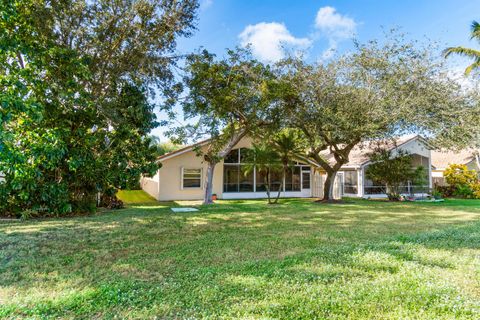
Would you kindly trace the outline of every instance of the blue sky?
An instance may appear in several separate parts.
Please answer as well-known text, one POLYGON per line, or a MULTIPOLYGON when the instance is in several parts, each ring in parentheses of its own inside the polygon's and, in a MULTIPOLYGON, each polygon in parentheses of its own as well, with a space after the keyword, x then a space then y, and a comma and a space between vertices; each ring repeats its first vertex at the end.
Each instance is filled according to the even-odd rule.
MULTIPOLYGON (((382 27, 388 29, 398 26, 412 38, 421 40, 426 37, 445 46, 463 45, 473 47, 478 45, 469 39, 469 25, 474 20, 480 20, 480 0, 427 0, 423 1, 365 0, 361 1, 279 0, 200 0, 201 4, 198 17, 198 29, 191 38, 178 40, 178 51, 182 53, 192 52, 201 46, 221 56, 229 48, 250 43, 253 51, 259 59, 268 62, 275 61, 284 55, 285 50, 293 51, 300 50, 306 51, 310 59, 318 60, 327 59, 336 52, 341 53, 351 48, 351 39, 353 35, 361 41, 383 37, 382 27)), ((164 128, 157 128, 152 132, 163 139, 164 128)), ((469 61, 461 61, 466 65, 469 61)))

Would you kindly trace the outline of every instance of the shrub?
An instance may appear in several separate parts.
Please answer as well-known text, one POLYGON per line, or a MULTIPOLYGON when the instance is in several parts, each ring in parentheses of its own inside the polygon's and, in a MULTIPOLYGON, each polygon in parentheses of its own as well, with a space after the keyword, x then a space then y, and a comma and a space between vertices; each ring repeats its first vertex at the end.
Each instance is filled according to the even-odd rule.
POLYGON ((480 198, 480 182, 478 181, 477 172, 474 170, 470 170, 466 165, 452 164, 445 170, 444 175, 447 183, 449 184, 448 191, 451 191, 451 195, 464 198, 480 198))
POLYGON ((472 197, 476 199, 480 199, 480 183, 478 182, 475 183, 470 185, 470 187, 472 191, 472 197))
POLYGON ((435 186, 435 191, 441 194, 442 197, 446 198, 454 196, 454 194, 456 190, 455 186, 452 186, 448 185, 446 186, 435 186))
POLYGON ((470 185, 457 185, 455 190, 454 195, 455 196, 463 198, 472 198, 473 196, 473 191, 470 185))
POLYGON ((405 184, 406 181, 412 181, 414 185, 424 185, 427 175, 425 168, 422 166, 415 168, 412 167, 412 155, 403 150, 399 150, 395 156, 392 152, 393 151, 380 148, 369 154, 369 156, 372 162, 367 169, 366 173, 366 177, 371 180, 387 185, 387 196, 390 201, 397 201, 401 200, 401 186, 405 184))
POLYGON ((448 184, 454 186, 465 185, 469 185, 477 182, 477 174, 475 170, 469 170, 466 165, 452 164, 446 168, 444 173, 445 179, 448 184))

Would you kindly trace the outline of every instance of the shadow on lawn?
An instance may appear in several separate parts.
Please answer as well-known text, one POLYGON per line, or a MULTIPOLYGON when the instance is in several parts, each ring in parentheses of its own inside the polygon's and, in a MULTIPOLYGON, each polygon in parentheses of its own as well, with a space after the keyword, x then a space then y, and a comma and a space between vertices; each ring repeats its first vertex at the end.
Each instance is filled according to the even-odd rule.
MULTIPOLYGON (((345 205, 318 205, 292 199, 274 207, 247 201, 223 204, 194 213, 172 214, 167 207, 143 207, 123 210, 104 215, 46 221, 37 221, 13 227, 14 231, 8 231, 8 226, 0 225, 0 247, 3 252, 0 258, 0 279, 3 287, 25 292, 34 287, 41 289, 42 281, 62 281, 73 284, 65 294, 55 293, 56 298, 43 297, 41 306, 11 307, 10 315, 62 315, 77 311, 84 317, 95 316, 100 310, 104 315, 116 308, 134 308, 140 310, 157 305, 159 314, 180 315, 186 310, 208 311, 226 313, 237 301, 253 299, 262 300, 276 286, 292 297, 292 301, 305 299, 292 290, 295 286, 314 284, 319 286, 353 282, 360 278, 369 281, 384 273, 396 274, 408 263, 443 269, 456 268, 456 262, 449 258, 451 253, 459 249, 480 249, 480 221, 431 231, 448 224, 477 219, 475 215, 460 214, 461 209, 438 213, 440 207, 420 206, 412 213, 412 204, 372 205, 363 202, 345 205), (439 259, 432 258, 423 251, 431 249, 443 252, 439 259), (220 309, 214 309, 213 305, 221 305, 220 309)), ((289 302, 284 301, 271 310, 272 316, 281 316, 289 302)), ((266 313, 265 306, 256 306, 266 313)), ((367 298, 359 296, 357 302, 367 298)))

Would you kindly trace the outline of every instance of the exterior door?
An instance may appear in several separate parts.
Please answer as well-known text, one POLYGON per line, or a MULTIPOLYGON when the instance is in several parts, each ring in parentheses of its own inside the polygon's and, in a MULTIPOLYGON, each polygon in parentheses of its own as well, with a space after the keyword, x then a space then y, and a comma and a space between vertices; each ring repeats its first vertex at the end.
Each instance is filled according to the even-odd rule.
POLYGON ((302 189, 301 187, 302 196, 307 197, 311 197, 311 172, 309 171, 303 171, 302 169, 301 174, 301 183, 302 189))

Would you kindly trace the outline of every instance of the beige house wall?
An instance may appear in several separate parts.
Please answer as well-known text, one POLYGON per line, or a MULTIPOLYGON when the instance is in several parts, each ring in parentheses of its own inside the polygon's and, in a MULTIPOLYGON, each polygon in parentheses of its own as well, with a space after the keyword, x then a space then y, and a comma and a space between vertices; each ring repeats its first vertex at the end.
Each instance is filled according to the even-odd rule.
MULTIPOLYGON (((161 162, 162 166, 158 172, 159 179, 159 189, 155 198, 160 201, 173 200, 199 200, 203 199, 206 176, 207 164, 202 157, 197 156, 196 151, 189 151, 171 158, 168 158, 161 162), (202 168, 202 182, 200 188, 182 188, 182 168, 189 169, 193 169, 202 168)), ((214 171, 213 186, 213 191, 219 198, 223 198, 223 161, 217 164, 214 171)), ((243 138, 233 149, 251 147, 252 141, 250 138, 243 138)), ((203 146, 202 149, 205 150, 208 146, 203 146)))
MULTIPOLYGON (((197 156, 195 151, 187 149, 170 157, 167 156, 160 160, 163 166, 153 178, 143 178, 141 181, 142 188, 148 193, 158 200, 162 201, 179 200, 199 200, 203 199, 205 189, 207 164, 202 157, 197 156), (202 182, 200 188, 182 188, 182 169, 202 169, 202 182)), ((223 194, 223 160, 215 166, 213 182, 213 192, 219 199, 228 198, 243 198, 264 197, 267 195, 261 192, 229 193, 223 194)), ((323 184, 326 178, 325 173, 321 170, 311 169, 311 189, 308 193, 298 192, 283 192, 281 196, 294 197, 323 197, 323 184)), ((407 150, 409 153, 421 155, 428 158, 428 163, 422 163, 431 169, 431 156, 429 148, 418 140, 413 140, 399 147, 399 149, 407 150)), ((358 194, 348 196, 356 196, 360 197, 364 196, 363 184, 364 180, 364 165, 360 168, 343 168, 338 172, 343 172, 353 170, 358 172, 358 194)), ((341 179, 335 179, 334 186, 334 198, 342 198, 341 192, 342 188, 341 179)), ((252 138, 243 138, 233 149, 244 148, 251 148, 252 144, 252 138)), ((432 182, 431 177, 431 172, 429 169, 429 180, 430 187, 432 182)), ((200 147, 205 150, 207 146, 200 147)))

